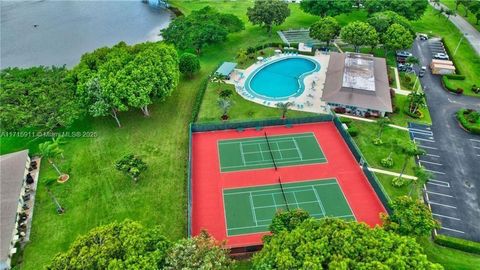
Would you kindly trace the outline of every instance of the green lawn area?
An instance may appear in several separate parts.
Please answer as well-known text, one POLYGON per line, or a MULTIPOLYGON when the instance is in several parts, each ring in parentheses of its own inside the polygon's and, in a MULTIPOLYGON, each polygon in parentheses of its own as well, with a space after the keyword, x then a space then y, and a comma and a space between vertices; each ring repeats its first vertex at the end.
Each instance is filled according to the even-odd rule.
POLYGON ((395 77, 395 73, 393 67, 388 66, 390 67, 387 68, 388 72, 389 80, 391 80, 390 87, 393 88, 397 88, 397 83, 395 77))
POLYGON ((395 113, 388 117, 391 119, 391 120, 393 124, 401 126, 406 127, 408 122, 414 122, 419 123, 430 124, 432 123, 430 115, 428 108, 422 108, 419 110, 423 113, 423 117, 418 119, 411 117, 405 113, 404 107, 408 106, 408 97, 403 95, 397 94, 395 96, 395 101, 397 109, 398 107, 398 112, 395 113))
POLYGON ((412 73, 400 72, 399 73, 401 88, 403 90, 408 90, 410 91, 414 89, 414 85, 416 89, 417 87, 418 89, 419 82, 418 80, 415 84, 416 77, 415 74, 412 73))
MULTIPOLYGON (((457 12, 457 16, 461 16, 466 19, 469 23, 479 31, 480 31, 480 24, 477 24, 477 21, 474 14, 470 12, 469 11, 467 16, 465 16, 465 8, 463 5, 459 5, 458 8, 457 12)), ((455 0, 440 0, 440 2, 452 10, 455 10, 455 0)))
MULTIPOLYGON (((319 18, 304 13, 295 5, 290 5, 292 14, 282 26, 274 27, 272 36, 267 35, 264 29, 246 23, 246 30, 231 35, 226 43, 204 48, 201 58, 202 71, 191 80, 182 78, 177 90, 164 102, 150 106, 151 117, 145 119, 139 110, 120 114, 123 128, 116 128, 113 118, 84 119, 69 130, 78 131, 92 131, 97 133, 96 138, 69 138, 64 146, 65 160, 60 163, 61 168, 70 168, 71 179, 66 184, 55 184, 53 191, 67 212, 60 216, 55 213, 55 208, 44 187, 40 184, 37 193, 31 240, 24 251, 24 261, 20 269, 42 269, 57 252, 65 251, 76 237, 97 226, 128 218, 140 222, 146 226, 158 226, 162 233, 173 240, 186 236, 186 199, 185 184, 188 150, 188 133, 187 129, 195 99, 204 79, 223 61, 233 61, 238 49, 281 40, 274 32, 283 29, 307 27, 319 18), (128 152, 142 156, 149 167, 136 185, 115 170, 113 163, 128 152)), ((210 4, 223 12, 235 14, 246 21, 246 8, 252 5, 253 1, 224 1, 170 0, 170 4, 187 13, 210 4)), ((380 168, 379 161, 391 152, 387 146, 372 146, 371 141, 378 130, 373 123, 355 122, 361 133, 355 140, 372 166, 380 168)), ((235 104, 231 111, 231 119, 245 119, 271 117, 280 117, 280 112, 274 108, 268 108, 247 101, 235 94, 233 98, 235 104)), ((446 265, 460 263, 478 265, 479 257, 441 248, 445 255, 437 255, 432 249, 431 259, 446 265)), ((207 90, 199 118, 203 121, 214 121, 220 117, 216 104, 217 95, 215 86, 211 84, 207 90)), ((2 153, 28 148, 35 154, 39 140, 2 138, 2 153)), ((459 33, 452 30, 442 30, 446 23, 431 22, 424 18, 425 25, 419 23, 418 28, 432 24, 432 29, 447 36, 449 45, 459 39, 459 33)), ((471 78, 474 71, 480 69, 468 50, 457 55, 460 63, 465 64, 465 73, 471 78)), ((384 141, 394 137, 408 140, 408 132, 387 127, 383 135, 384 141)), ((361 10, 337 17, 343 25, 354 19, 365 19, 367 14, 361 10)), ((42 162, 41 179, 56 175, 46 162, 42 162)), ((394 158, 395 164, 394 171, 399 171, 403 158, 395 153, 394 158)), ((412 174, 413 160, 408 165, 407 173, 412 174)), ((238 264, 244 269, 249 269, 249 262, 238 264)), ((306 115, 302 113, 291 112, 289 117, 306 115)), ((469 46, 463 43, 460 50, 469 46)))
MULTIPOLYGON (((471 87, 473 84, 480 85, 480 57, 476 53, 467 40, 464 39, 461 43, 456 55, 451 57, 455 59, 456 66, 467 79, 463 81, 457 80, 452 80, 452 83, 455 88, 459 87, 464 89, 464 94, 472 96, 480 97, 480 95, 473 93, 471 87)), ((450 22, 443 16, 437 16, 438 11, 436 11, 430 6, 429 6, 424 16, 420 20, 411 22, 414 28, 417 32, 426 33, 430 35, 442 36, 445 44, 453 53, 462 36, 461 32, 450 22)))

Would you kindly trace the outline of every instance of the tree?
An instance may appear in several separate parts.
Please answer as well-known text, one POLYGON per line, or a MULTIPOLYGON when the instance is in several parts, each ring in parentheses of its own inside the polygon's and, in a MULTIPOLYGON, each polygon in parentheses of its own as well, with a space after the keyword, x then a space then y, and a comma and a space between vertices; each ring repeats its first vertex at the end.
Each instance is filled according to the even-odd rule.
POLYGON ((221 120, 227 120, 228 118, 228 112, 233 104, 233 100, 232 102, 230 99, 223 98, 219 98, 217 102, 217 104, 222 112, 221 120))
POLYGON ((236 60, 241 64, 244 64, 248 59, 247 51, 244 49, 240 49, 237 54, 236 56, 236 60))
POLYGON ((174 244, 170 250, 166 258, 166 264, 164 269, 170 270, 183 269, 232 269, 233 263, 229 256, 229 251, 221 244, 217 242, 206 232, 202 231, 199 235, 191 238, 181 240, 174 244))
POLYGON ((264 238, 264 245, 262 250, 253 256, 253 269, 259 269, 443 269, 440 265, 429 262, 423 253, 422 248, 412 237, 402 236, 378 227, 371 229, 365 223, 349 222, 338 219, 325 218, 320 220, 310 219, 303 222, 291 231, 285 230, 275 233, 270 237, 264 238))
POLYGON ((62 214, 66 211, 65 210, 61 205, 53 193, 51 189, 51 187, 56 181, 57 183, 57 179, 53 178, 44 178, 44 180, 42 181, 49 195, 54 203, 56 207, 56 210, 58 214, 62 214))
POLYGON ((158 228, 146 228, 134 221, 127 220, 120 223, 116 222, 95 228, 91 230, 86 234, 77 238, 68 250, 55 256, 48 268, 52 270, 69 269, 142 269, 148 270, 163 269, 166 256, 171 244, 165 237, 160 234, 158 228))
POLYGON ((381 217, 383 222, 383 226, 386 231, 390 231, 401 235, 418 237, 416 236, 427 236, 431 234, 432 230, 440 228, 439 224, 432 216, 432 212, 425 204, 414 198, 407 196, 400 196, 391 201, 390 205, 393 211, 392 215, 387 215, 383 214, 381 217))
POLYGON ((173 44, 178 48, 182 50, 194 49, 198 55, 201 53, 203 46, 211 44, 216 44, 225 41, 229 33, 237 32, 244 29, 244 24, 239 18, 231 14, 220 13, 209 6, 207 6, 199 10, 193 11, 190 15, 178 17, 171 22, 167 28, 161 30, 161 34, 165 41, 173 44))
POLYGON ((451 16, 456 16, 456 12, 455 11, 450 9, 446 9, 444 12, 447 18, 447 21, 450 17, 451 16))
POLYGON ((326 42, 328 48, 331 40, 332 40, 339 35, 341 27, 340 26, 337 21, 332 17, 328 16, 323 18, 322 18, 311 26, 309 31, 309 35, 310 37, 321 41, 326 42))
POLYGON ((183 53, 180 57, 179 64, 179 68, 180 72, 185 74, 191 78, 192 77, 194 73, 198 72, 200 69, 200 62, 197 56, 193 54, 189 53, 183 53))
POLYGON ((274 234, 280 233, 280 232, 285 230, 287 231, 291 231, 294 229, 304 221, 310 218, 309 213, 302 209, 299 208, 288 211, 281 210, 277 212, 272 220, 272 222, 269 227, 269 230, 274 234))
POLYGON ((285 119, 289 108, 295 104, 292 102, 279 102, 275 104, 282 112, 282 119, 285 119))
POLYGON ((401 25, 408 30, 413 34, 414 32, 409 20, 393 11, 384 11, 382 12, 377 12, 372 14, 366 21, 375 28, 377 32, 381 37, 382 43, 384 43, 382 36, 387 30, 389 26, 395 23, 401 25))
POLYGON ((48 161, 59 175, 61 177, 62 173, 53 161, 61 155, 62 155, 63 151, 59 146, 57 142, 47 141, 38 145, 42 157, 47 159, 48 161))
POLYGON ((419 59, 413 56, 410 56, 406 58, 405 62, 409 64, 416 65, 418 65, 420 63, 419 59))
POLYGON ((259 25, 266 28, 270 36, 271 30, 273 25, 281 25, 290 14, 290 10, 287 3, 285 1, 277 0, 256 0, 253 7, 247 8, 247 16, 250 22, 254 25, 259 25))
POLYGON ((68 127, 77 119, 81 116, 81 110, 78 105, 78 102, 75 96, 75 85, 69 71, 64 67, 45 67, 42 66, 23 69, 17 68, 9 68, 5 69, 0 72, 0 103, 2 107, 0 111, 0 125, 4 131, 14 130, 18 130, 26 128, 34 128, 40 130, 51 130, 60 127, 68 127))
POLYGON ((301 1, 300 8, 304 11, 311 14, 323 17, 328 16, 335 16, 344 13, 348 13, 353 10, 355 3, 353 0, 339 0, 335 1, 327 0, 315 0, 311 1, 301 1))
POLYGON ((419 113, 419 109, 422 108, 426 107, 425 94, 422 92, 417 91, 413 91, 408 95, 409 105, 409 111, 411 114, 418 115, 419 113))
POLYGON ((404 162, 400 174, 397 178, 401 179, 406 169, 409 160, 413 157, 419 155, 424 155, 425 151, 417 147, 416 143, 411 141, 406 142, 408 143, 402 144, 397 144, 396 147, 398 149, 400 153, 404 155, 404 162))
POLYGON ((340 35, 343 40, 348 43, 354 46, 356 52, 359 52, 359 47, 367 45, 371 46, 374 44, 378 43, 378 35, 375 29, 370 25, 363 22, 355 21, 350 23, 341 29, 340 35))
POLYGON ((417 179, 413 179, 412 182, 413 183, 408 195, 412 196, 413 193, 419 191, 418 187, 420 186, 420 187, 427 183, 430 179, 432 177, 432 173, 428 171, 422 166, 415 166, 414 169, 414 173, 417 179))
POLYGON ((410 20, 417 20, 423 15, 427 8, 428 4, 428 0, 365 0, 364 6, 370 14, 372 13, 389 10, 393 11, 406 18, 410 20))
POLYGON ((406 28, 399 24, 394 23, 387 30, 383 36, 384 43, 385 47, 385 53, 386 55, 389 49, 394 51, 411 47, 414 41, 413 37, 410 32, 406 28))
POLYGON ((381 139, 382 134, 385 128, 386 127, 391 123, 390 119, 387 117, 382 117, 376 121, 376 123, 379 129, 377 134, 377 138, 380 139, 381 139))
POLYGON ((138 157, 133 155, 134 154, 128 154, 123 157, 115 163, 115 168, 119 171, 123 173, 127 176, 131 177, 134 182, 137 182, 139 177, 141 173, 147 169, 147 165, 143 160, 138 157))

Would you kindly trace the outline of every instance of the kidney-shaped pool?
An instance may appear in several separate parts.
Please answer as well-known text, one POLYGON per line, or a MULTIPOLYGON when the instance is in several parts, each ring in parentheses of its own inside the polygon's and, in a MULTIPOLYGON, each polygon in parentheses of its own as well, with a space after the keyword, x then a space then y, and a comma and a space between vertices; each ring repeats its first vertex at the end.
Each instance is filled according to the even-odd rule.
POLYGON ((281 100, 300 95, 304 90, 305 86, 303 81, 305 76, 317 71, 320 69, 320 64, 314 60, 306 57, 296 56, 275 60, 265 64, 250 74, 245 83, 245 89, 252 94, 270 100, 281 100))

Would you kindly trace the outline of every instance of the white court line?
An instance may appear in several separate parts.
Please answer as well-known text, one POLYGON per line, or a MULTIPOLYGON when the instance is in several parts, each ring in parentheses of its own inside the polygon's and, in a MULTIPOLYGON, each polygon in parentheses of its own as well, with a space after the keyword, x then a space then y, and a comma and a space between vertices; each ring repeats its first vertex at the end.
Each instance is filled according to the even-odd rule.
POLYGON ((429 182, 428 180, 427 184, 431 184, 444 187, 448 187, 449 189, 450 185, 449 182, 441 181, 433 179, 429 179, 429 182))
MULTIPOLYGON (((231 144, 238 144, 240 140, 244 144, 252 144, 265 143, 265 138, 262 136, 259 137, 249 138, 238 139, 234 139, 218 141, 218 145, 231 144)), ((291 141, 292 137, 299 138, 310 138, 314 137, 313 133, 306 133, 302 135, 280 135, 276 136, 276 135, 272 136, 268 136, 270 142, 275 141, 291 141), (280 137, 283 136, 289 136, 287 137, 281 138, 277 138, 275 137, 280 137)))
POLYGON ((434 143, 436 141, 433 140, 421 138, 413 137, 414 140, 417 140, 430 142, 434 143))
POLYGON ((438 155, 426 153, 425 155, 439 158, 441 156, 438 155))
POLYGON ((458 208, 455 206, 448 205, 435 202, 429 201, 428 200, 429 204, 437 205, 449 208, 456 209, 458 208))
POLYGON ((431 164, 441 166, 442 166, 444 165, 439 163, 433 162, 422 160, 419 159, 419 162, 431 164))
POLYGON ((423 145, 419 144, 421 145, 418 145, 418 147, 425 148, 429 149, 438 150, 438 148, 427 146, 423 145))
POLYGON ((299 147, 298 146, 297 142, 296 141, 294 137, 293 140, 295 146, 300 158, 300 160, 303 160, 303 156, 301 152, 299 147))
POLYGON ((458 230, 453 229, 446 227, 442 226, 441 229, 455 232, 464 234, 465 232, 458 230))
POLYGON ((251 206, 252 213, 254 220, 256 226, 258 226, 255 210, 255 206, 254 205, 252 195, 250 191, 249 197, 251 206))
POLYGON ((469 140, 477 142, 480 142, 480 140, 473 139, 469 139, 469 140))
MULTIPOLYGON (((294 191, 290 191, 290 192, 301 191, 310 191, 311 187, 321 186, 330 185, 338 185, 338 183, 336 182, 332 182, 330 183, 325 183, 310 185, 312 184, 301 185, 290 187, 285 187, 283 188, 284 190, 295 189, 294 191), (301 190, 300 191, 301 188, 305 188, 301 190)), ((280 191, 278 193, 282 192, 280 190, 279 188, 271 188, 267 189, 255 190, 253 192, 257 193, 269 191, 280 191)), ((224 195, 234 195, 246 193, 250 193, 252 191, 239 191, 235 192, 232 192, 224 193, 224 195)), ((253 196, 259 196, 264 195, 266 194, 256 194, 253 196)), ((230 190, 234 190, 239 188, 230 188, 230 190)), ((267 185, 270 186, 275 186, 273 185, 267 185)))
POLYGON ((453 198, 454 196, 449 195, 441 193, 434 192, 430 191, 427 190, 426 192, 428 193, 437 195, 442 196, 453 198))
POLYGON ((325 217, 326 213, 326 212, 323 206, 323 204, 320 198, 320 197, 317 192, 315 188, 313 187, 315 186, 311 186, 312 190, 313 190, 316 197, 318 201, 319 205, 321 208, 322 212, 325 217))
POLYGON ((434 213, 432 213, 432 215, 440 217, 449 219, 456 220, 460 221, 461 219, 453 217, 443 215, 434 213))
POLYGON ((243 165, 246 165, 245 157, 244 155, 242 142, 240 142, 240 151, 242 159, 243 165))
POLYGON ((438 171, 426 169, 425 170, 433 173, 445 175, 446 173, 438 171))

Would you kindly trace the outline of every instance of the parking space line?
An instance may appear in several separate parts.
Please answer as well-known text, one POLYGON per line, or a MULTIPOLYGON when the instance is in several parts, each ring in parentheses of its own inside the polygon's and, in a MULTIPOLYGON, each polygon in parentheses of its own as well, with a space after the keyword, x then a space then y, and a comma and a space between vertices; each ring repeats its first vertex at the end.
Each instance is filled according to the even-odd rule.
POLYGON ((428 146, 420 145, 422 144, 418 145, 420 147, 429 149, 438 150, 438 148, 428 146))
POLYGON ((443 215, 434 213, 432 213, 432 215, 444 218, 455 220, 461 221, 461 219, 453 217, 443 215))
POLYGON ((431 184, 439 186, 446 187, 450 188, 450 186, 449 182, 441 181, 433 179, 429 179, 429 182, 428 180, 427 184, 431 184))
POLYGON ((412 138, 415 140, 417 140, 430 142, 434 143, 436 141, 433 140, 421 138, 415 137, 412 138))
POLYGON ((480 140, 472 139, 468 139, 472 141, 479 142, 480 144, 480 140))
POLYGON ((441 156, 438 155, 426 153, 425 155, 439 158, 441 156))
POLYGON ((426 190, 427 193, 431 194, 440 195, 438 196, 443 196, 453 198, 455 197, 453 196, 441 193, 434 192, 426 190))
POLYGON ((421 131, 413 129, 409 129, 410 133, 416 133, 424 135, 433 136, 433 132, 429 131, 421 131))
POLYGON ((419 162, 424 163, 435 165, 442 166, 444 165, 439 163, 422 160, 419 160, 419 162))
POLYGON ((458 230, 453 229, 446 227, 442 226, 441 229, 442 229, 455 232, 464 234, 465 232, 458 230))
POLYGON ((456 209, 458 208, 455 206, 448 205, 440 203, 429 201, 427 202, 430 204, 437 205, 449 208, 456 209))
POLYGON ((476 149, 480 149, 480 147, 472 146, 472 147, 476 149))
POLYGON ((425 169, 425 170, 433 173, 445 175, 446 173, 438 171, 427 169, 425 169))

